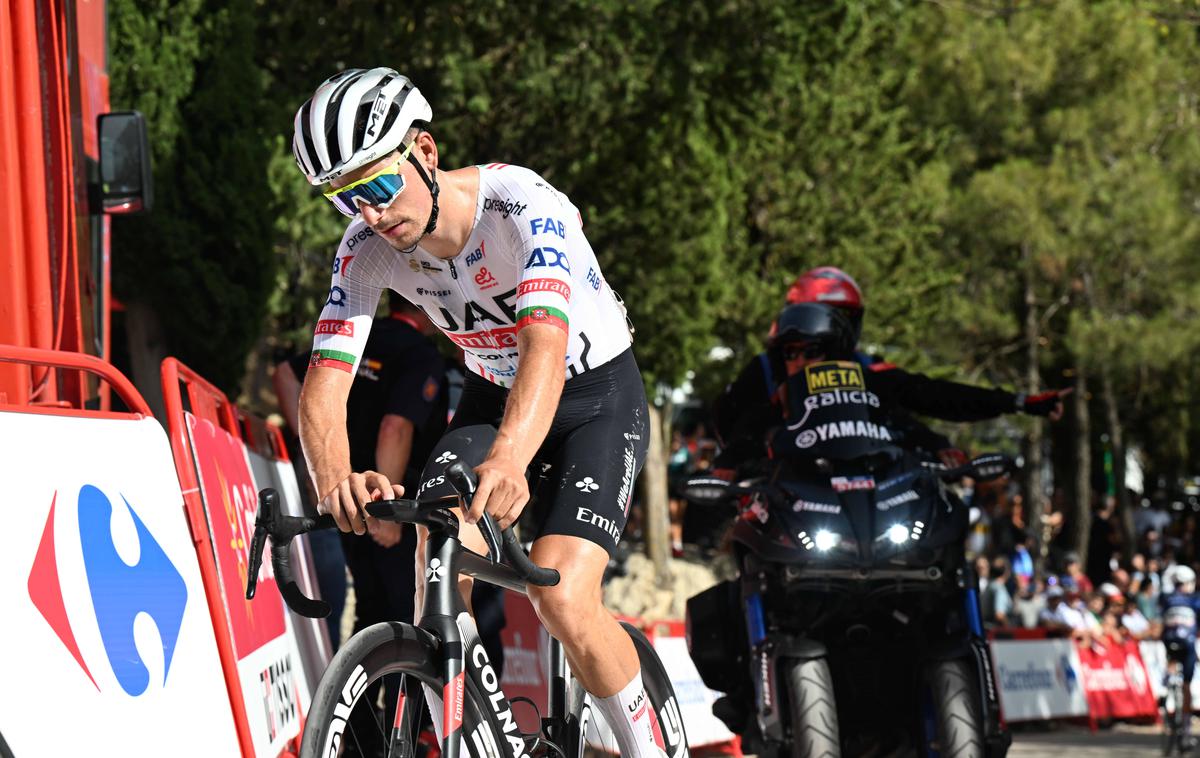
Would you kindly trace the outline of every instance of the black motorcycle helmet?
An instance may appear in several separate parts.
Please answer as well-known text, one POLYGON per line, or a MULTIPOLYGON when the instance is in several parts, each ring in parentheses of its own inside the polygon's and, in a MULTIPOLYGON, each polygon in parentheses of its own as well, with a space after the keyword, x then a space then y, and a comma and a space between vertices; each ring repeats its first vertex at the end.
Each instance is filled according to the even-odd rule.
POLYGON ((812 343, 820 346, 824 358, 828 360, 843 360, 852 358, 856 341, 856 330, 850 319, 842 309, 824 303, 797 303, 786 306, 778 315, 776 331, 770 339, 769 348, 776 358, 780 357, 784 346, 790 343, 812 343))

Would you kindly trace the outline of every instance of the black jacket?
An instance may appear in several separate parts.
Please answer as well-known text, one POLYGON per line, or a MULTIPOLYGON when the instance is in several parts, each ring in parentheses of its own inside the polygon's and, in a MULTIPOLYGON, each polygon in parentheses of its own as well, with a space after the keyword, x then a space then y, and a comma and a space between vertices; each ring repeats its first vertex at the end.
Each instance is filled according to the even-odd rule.
MULTIPOLYGON (((929 377, 905 371, 890 363, 874 362, 864 354, 857 354, 858 362, 864 366, 863 377, 867 389, 880 397, 880 421, 886 423, 900 447, 932 455, 952 445, 949 440, 912 417, 912 413, 951 421, 966 422, 988 419, 1017 411, 1017 395, 1004 390, 983 388, 929 377)), ((778 403, 777 372, 763 353, 750 361, 714 403, 714 425, 724 448, 718 463, 723 467, 765 455, 765 437, 768 430, 780 423, 782 411, 778 403)))

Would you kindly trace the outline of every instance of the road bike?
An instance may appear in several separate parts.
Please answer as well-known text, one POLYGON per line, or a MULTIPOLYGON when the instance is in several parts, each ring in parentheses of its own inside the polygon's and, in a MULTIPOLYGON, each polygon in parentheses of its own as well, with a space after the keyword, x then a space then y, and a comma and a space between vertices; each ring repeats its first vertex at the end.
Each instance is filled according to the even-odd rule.
POLYGON ((1191 749, 1189 729, 1190 714, 1185 711, 1184 689, 1185 684, 1182 672, 1182 663, 1168 657, 1164 694, 1160 701, 1162 710, 1163 730, 1163 756, 1169 756, 1175 753, 1182 755, 1191 749))
MULTIPOLYGON (((421 692, 436 723, 443 758, 518 758, 553 755, 562 758, 580 758, 591 748, 616 755, 615 742, 588 694, 571 674, 560 641, 549 637, 547 715, 539 714, 540 732, 522 733, 502 686, 457 589, 460 573, 526 595, 528 586, 553 586, 559 581, 558 571, 534 565, 510 528, 501 531, 487 514, 478 524, 490 550, 486 556, 472 552, 459 541, 459 520, 450 507, 469 509, 476 482, 474 472, 459 461, 445 471, 460 496, 429 501, 402 499, 376 501, 366 506, 369 514, 378 519, 424 526, 430 531, 425 554, 426 590, 422 617, 416 625, 395 621, 376 624, 353 635, 333 658, 316 688, 302 738, 300 758, 360 755, 412 758, 417 755, 413 737, 422 709, 421 692), (389 713, 372 696, 390 676, 399 695, 389 713), (421 688, 403 686, 414 680, 421 688)), ((292 538, 312 530, 336 526, 329 515, 312 518, 283 515, 276 491, 260 491, 259 509, 252 543, 246 595, 252 599, 266 538, 271 537, 270 556, 281 594, 291 609, 310 618, 328 615, 328 605, 304 595, 291 574, 289 549, 292 538)), ((636 627, 623 623, 639 656, 646 693, 668 757, 688 757, 687 740, 679 706, 669 678, 650 641, 636 627)), ((515 703, 535 707, 525 698, 515 698, 515 703)))

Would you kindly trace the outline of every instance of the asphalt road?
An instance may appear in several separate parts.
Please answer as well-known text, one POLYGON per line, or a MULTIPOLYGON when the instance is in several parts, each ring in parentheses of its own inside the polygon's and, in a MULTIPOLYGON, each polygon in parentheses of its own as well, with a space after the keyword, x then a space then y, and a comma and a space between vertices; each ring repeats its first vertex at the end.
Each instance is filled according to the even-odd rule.
POLYGON ((1120 724, 1108 729, 1091 732, 1085 727, 1061 725, 1052 730, 1022 731, 1015 733, 1013 745, 1007 755, 1022 758, 1129 758, 1161 755, 1161 737, 1160 726, 1137 726, 1120 724))

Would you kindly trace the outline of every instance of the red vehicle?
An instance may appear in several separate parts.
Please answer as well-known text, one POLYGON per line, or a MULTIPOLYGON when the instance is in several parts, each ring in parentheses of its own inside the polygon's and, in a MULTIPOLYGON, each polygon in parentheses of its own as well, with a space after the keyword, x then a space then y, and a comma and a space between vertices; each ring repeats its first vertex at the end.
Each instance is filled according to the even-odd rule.
MULTIPOLYGON (((106 65, 106 17, 104 0, 16 0, 0 5, 0 197, 0 343, 84 353, 108 360, 110 351, 109 220, 105 214, 141 212, 150 208, 149 162, 145 128, 140 113, 110 114, 106 65)), ((0 405, 63 405, 108 410, 108 387, 77 372, 18 364, 0 364, 0 405)))

